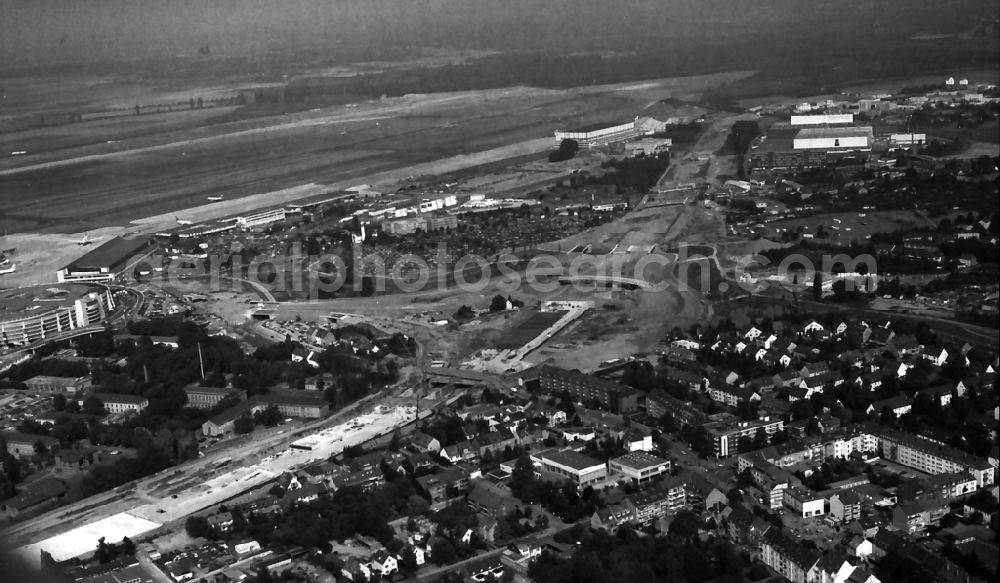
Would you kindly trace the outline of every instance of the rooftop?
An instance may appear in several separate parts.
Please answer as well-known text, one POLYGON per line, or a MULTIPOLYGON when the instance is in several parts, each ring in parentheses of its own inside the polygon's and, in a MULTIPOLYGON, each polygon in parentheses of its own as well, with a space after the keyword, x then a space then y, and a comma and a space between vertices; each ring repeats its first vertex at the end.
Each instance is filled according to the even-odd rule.
POLYGON ((27 317, 34 313, 44 313, 55 308, 72 306, 76 300, 99 288, 83 284, 48 284, 7 290, 0 292, 0 321, 27 317))
POLYGON ((661 466, 668 461, 657 456, 641 451, 636 451, 617 457, 611 459, 610 462, 638 470, 661 466))
POLYGON ((532 455, 532 457, 540 459, 550 463, 580 471, 603 466, 604 464, 600 461, 571 449, 563 450, 547 450, 532 455))
POLYGON ((873 140, 873 129, 869 126, 858 126, 856 127, 831 127, 805 128, 798 131, 795 136, 797 139, 820 138, 832 138, 865 136, 873 140))
POLYGON ((125 260, 149 244, 148 240, 143 238, 137 239, 125 239, 116 237, 95 248, 78 259, 70 263, 67 267, 86 269, 98 269, 104 267, 113 267, 125 260))
POLYGON ((630 123, 630 121, 611 121, 609 122, 601 122, 593 123, 578 127, 566 130, 559 130, 562 131, 576 133, 580 133, 591 132, 623 125, 630 123))
POLYGON ((139 395, 124 394, 102 393, 92 393, 91 396, 95 397, 103 403, 120 403, 141 404, 149 401, 146 397, 139 395))

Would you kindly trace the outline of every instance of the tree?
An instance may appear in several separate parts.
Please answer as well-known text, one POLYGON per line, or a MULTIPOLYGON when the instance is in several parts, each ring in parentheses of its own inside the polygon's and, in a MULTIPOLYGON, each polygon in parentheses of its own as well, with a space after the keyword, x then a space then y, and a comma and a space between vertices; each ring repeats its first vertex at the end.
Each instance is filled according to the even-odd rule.
POLYGON ((262 411, 260 411, 254 415, 254 424, 263 425, 267 427, 274 427, 282 420, 283 416, 275 405, 270 405, 262 411))
POLYGON ((815 300, 822 300, 822 285, 823 281, 822 274, 817 270, 814 275, 813 286, 812 292, 815 300))
POLYGON ((489 311, 493 312, 504 311, 507 305, 507 299, 503 295, 497 294, 492 299, 489 307, 489 311))
POLYGON ((83 413, 94 415, 102 415, 105 413, 104 404, 98 398, 91 395, 86 398, 83 402, 82 409, 83 413))
POLYGON ((99 537, 98 542, 97 549, 94 554, 94 559, 99 563, 104 564, 109 562, 114 559, 117 554, 117 550, 115 545, 105 541, 105 537, 99 537))
POLYGON ((701 525, 701 521, 695 513, 689 510, 685 509, 679 512, 671 522, 669 527, 668 532, 675 534, 690 540, 696 536, 701 525))
POLYGON ((431 552, 431 557, 434 563, 441 565, 449 564, 456 559, 456 550, 454 545, 446 539, 442 539, 432 545, 431 552))
POLYGON ((210 527, 206 517, 198 515, 191 515, 185 522, 185 530, 187 534, 193 538, 207 537, 210 527))
POLYGON ((53 396, 52 403, 53 409, 56 411, 62 411, 65 409, 67 400, 64 394, 58 393, 53 396))
POLYGON ((136 547, 133 541, 128 537, 124 537, 121 542, 121 552, 128 556, 134 556, 136 552, 136 547))
POLYGON ((556 162, 568 160, 573 158, 579 149, 579 144, 576 140, 570 139, 563 139, 560 143, 558 149, 550 152, 548 158, 549 162, 556 162))
POLYGON ((248 412, 246 412, 236 419, 233 426, 235 433, 240 434, 247 434, 252 432, 255 424, 253 419, 248 412))
POLYGON ((457 310, 454 315, 455 319, 460 320, 465 320, 472 319, 475 315, 474 311, 467 305, 462 305, 457 310))

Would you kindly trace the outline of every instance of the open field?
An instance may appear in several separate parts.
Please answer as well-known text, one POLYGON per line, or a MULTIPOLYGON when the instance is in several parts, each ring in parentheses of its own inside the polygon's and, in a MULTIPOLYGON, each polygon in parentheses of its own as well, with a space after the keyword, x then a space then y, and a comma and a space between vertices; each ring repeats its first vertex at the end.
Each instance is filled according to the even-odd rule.
MULTIPOLYGON (((549 147, 548 136, 568 118, 575 123, 627 119, 635 116, 654 94, 666 99, 678 88, 704 86, 733 79, 727 75, 596 89, 559 91, 519 88, 407 97, 244 122, 231 122, 190 129, 168 129, 162 133, 65 148, 60 135, 52 136, 59 148, 4 160, 0 165, 0 188, 11 201, 0 214, 0 231, 76 232, 99 226, 118 225, 153 215, 177 212, 205 201, 206 196, 223 195, 229 200, 310 183, 327 184, 364 180, 383 172, 496 149, 512 144, 529 143, 540 153, 549 147)), ((496 161, 493 155, 466 165, 496 161)), ((431 174, 440 169, 432 166, 418 169, 431 174)), ((497 153, 523 155, 525 150, 497 153)))
MULTIPOLYGON (((860 217, 857 213, 826 213, 805 217, 776 221, 768 224, 768 230, 787 229, 793 232, 800 227, 804 227, 804 233, 816 234, 819 226, 823 226, 829 235, 826 241, 832 244, 847 245, 853 242, 864 243, 867 236, 877 233, 886 233, 915 228, 935 228, 940 219, 934 220, 927 218, 925 214, 919 211, 871 211, 860 217)), ((822 242, 823 238, 816 240, 822 242)))

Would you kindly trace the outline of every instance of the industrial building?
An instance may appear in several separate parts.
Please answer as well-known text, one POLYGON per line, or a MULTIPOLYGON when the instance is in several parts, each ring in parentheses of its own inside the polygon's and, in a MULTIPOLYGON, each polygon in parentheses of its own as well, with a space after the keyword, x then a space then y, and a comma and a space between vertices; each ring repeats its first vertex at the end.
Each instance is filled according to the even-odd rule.
POLYGON ((233 388, 202 387, 197 386, 185 388, 188 406, 204 409, 210 409, 227 397, 234 396, 241 400, 247 399, 247 394, 245 390, 233 388))
POLYGON ((275 406, 281 414, 288 417, 311 418, 320 418, 326 416, 329 412, 329 406, 321 392, 315 391, 281 390, 272 390, 265 394, 253 396, 237 405, 226 410, 207 421, 202 426, 203 434, 207 436, 215 436, 224 434, 232 430, 236 419, 245 414, 251 415, 270 406, 275 406))
POLYGON ((889 142, 891 146, 907 146, 922 145, 927 143, 927 136, 923 133, 892 133, 889 138, 889 142))
POLYGON ((91 380, 89 376, 77 377, 63 377, 39 375, 23 381, 27 388, 27 392, 34 393, 48 393, 53 394, 57 393, 70 394, 83 390, 91 386, 91 380))
POLYGON ((74 283, 59 285, 44 285, 13 289, 0 292, 0 345, 23 345, 44 339, 56 333, 100 323, 115 309, 115 301, 109 289, 101 287, 74 283))
POLYGON ((15 431, 0 431, 0 441, 6 445, 6 451, 16 457, 29 457, 36 454, 36 442, 51 452, 58 452, 59 444, 59 440, 55 438, 47 436, 22 433, 15 431))
POLYGON ((869 125, 860 127, 836 127, 804 128, 798 131, 793 140, 793 149, 798 150, 870 150, 873 142, 873 130, 869 125))
POLYGON ((110 282, 123 275, 131 260, 147 248, 151 241, 147 239, 127 239, 116 237, 97 247, 78 259, 58 270, 57 278, 60 283, 69 282, 110 282))
POLYGON ((632 157, 641 155, 648 156, 652 156, 664 152, 669 152, 673 140, 669 138, 643 138, 628 142, 624 146, 626 154, 632 157))
POLYGON ((833 162, 855 160, 859 163, 866 162, 875 138, 871 126, 821 127, 774 127, 748 151, 744 159, 744 168, 748 177, 758 177, 763 175, 823 166, 833 162))

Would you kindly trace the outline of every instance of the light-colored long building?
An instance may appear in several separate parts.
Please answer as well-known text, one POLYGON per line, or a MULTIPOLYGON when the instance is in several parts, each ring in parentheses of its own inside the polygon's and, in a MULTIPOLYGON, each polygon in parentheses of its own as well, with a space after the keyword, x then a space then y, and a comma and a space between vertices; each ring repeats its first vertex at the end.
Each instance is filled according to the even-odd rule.
POLYGON ((831 127, 805 128, 799 131, 793 139, 793 150, 859 150, 863 151, 870 150, 874 139, 873 129, 869 126, 859 127, 831 127))
POLYGON ((854 123, 854 117, 852 113, 844 114, 824 114, 792 115, 790 118, 790 126, 812 126, 835 125, 849 125, 854 123))
POLYGON ((979 489, 995 484, 995 469, 988 461, 925 438, 896 431, 882 430, 879 435, 881 454, 886 459, 931 475, 967 472, 975 478, 979 489))
POLYGON ((637 123, 637 119, 624 123, 598 123, 571 130, 555 130, 555 140, 557 145, 567 139, 576 141, 581 148, 591 148, 608 144, 627 141, 643 136, 646 130, 637 123))
POLYGON ((530 457, 537 470, 566 477, 575 483, 580 489, 605 479, 608 474, 606 465, 600 461, 570 449, 551 449, 536 453, 532 453, 530 457))
POLYGON ((263 211, 248 215, 237 217, 236 222, 237 226, 243 229, 247 229, 272 223, 285 220, 286 216, 286 212, 285 208, 280 208, 263 211))

